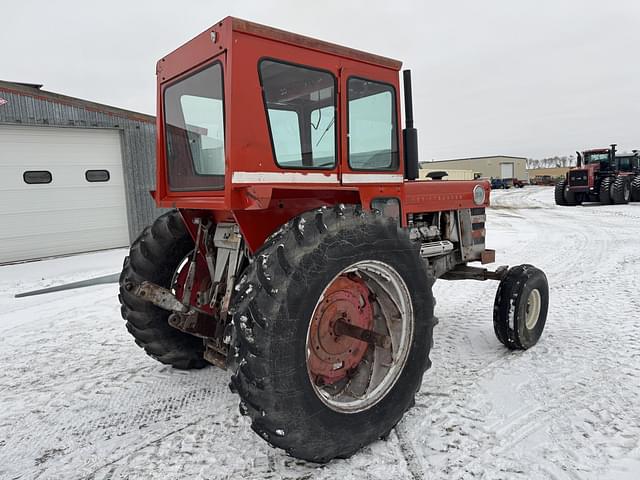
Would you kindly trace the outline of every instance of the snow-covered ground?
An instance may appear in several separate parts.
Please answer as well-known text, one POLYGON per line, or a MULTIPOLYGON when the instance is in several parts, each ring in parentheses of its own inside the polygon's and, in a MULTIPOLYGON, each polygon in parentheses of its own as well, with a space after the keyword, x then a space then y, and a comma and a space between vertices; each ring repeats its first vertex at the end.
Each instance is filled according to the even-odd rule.
POLYGON ((491 320, 495 282, 437 282, 435 291, 438 302, 432 368, 426 375, 415 405, 387 440, 376 442, 351 458, 320 466, 299 461, 271 448, 249 430, 248 421, 238 414, 237 399, 227 388, 229 373, 214 368, 184 373, 163 366, 146 357, 129 336, 119 315, 116 285, 107 285, 14 300, 15 293, 119 271, 125 251, 119 250, 4 267, 0 269, 0 479, 58 479, 173 478, 374 479, 480 479, 640 479, 640 205, 560 208, 553 205, 553 190, 542 186, 493 193, 493 207, 488 214, 488 243, 496 249, 499 262, 506 264, 531 263, 545 270, 550 284, 551 304, 545 333, 537 346, 525 352, 508 352, 494 337, 491 320))

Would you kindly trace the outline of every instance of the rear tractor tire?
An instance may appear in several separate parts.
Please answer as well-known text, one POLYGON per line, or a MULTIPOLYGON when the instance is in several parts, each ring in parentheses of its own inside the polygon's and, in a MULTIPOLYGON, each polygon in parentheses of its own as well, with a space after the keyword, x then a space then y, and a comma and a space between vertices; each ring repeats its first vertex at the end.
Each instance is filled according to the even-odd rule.
POLYGON ((520 265, 510 269, 500 283, 496 295, 494 306, 494 331, 499 341, 512 350, 525 350, 536 344, 541 336, 545 326, 548 309, 549 294, 547 278, 542 271, 531 265, 520 265))
POLYGON ((631 184, 631 201, 636 202, 640 202, 640 174, 639 174, 634 177, 634 178, 631 184))
POLYGON ((601 182, 599 192, 599 199, 601 204, 605 205, 609 205, 613 203, 612 192, 611 193, 613 181, 614 180, 610 177, 604 178, 601 182))
POLYGON ((626 176, 617 176, 614 181, 611 188, 611 194, 612 200, 614 204, 628 204, 630 200, 631 194, 631 189, 630 178, 626 176))
POLYGON ((240 411, 251 418, 252 429, 272 445, 285 450, 292 456, 309 461, 323 463, 335 458, 347 458, 369 443, 386 436, 413 404, 425 370, 430 366, 429 354, 432 342, 434 300, 431 291, 432 283, 416 247, 395 219, 363 211, 357 206, 338 206, 304 213, 289 222, 256 253, 254 262, 248 266, 233 302, 233 319, 240 365, 231 380, 231 388, 241 396, 240 411), (379 337, 381 344, 345 333, 345 329, 365 330, 379 337))
POLYGON ((157 218, 151 227, 147 227, 132 245, 129 254, 125 259, 120 279, 120 292, 119 296, 122 317, 127 321, 126 326, 138 345, 145 349, 147 354, 159 361, 179 369, 196 369, 210 365, 203 359, 204 345, 202 339, 182 332, 170 326, 168 322, 169 312, 135 296, 129 290, 131 285, 137 285, 145 281, 149 281, 171 290, 175 273, 185 258, 194 249, 194 242, 185 227, 182 219, 177 211, 171 211, 157 218))

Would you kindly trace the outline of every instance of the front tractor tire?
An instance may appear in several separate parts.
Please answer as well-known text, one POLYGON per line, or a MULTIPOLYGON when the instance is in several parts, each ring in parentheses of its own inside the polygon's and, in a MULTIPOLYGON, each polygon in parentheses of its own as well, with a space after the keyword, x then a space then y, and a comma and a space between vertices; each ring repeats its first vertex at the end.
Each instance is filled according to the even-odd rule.
POLYGON ((545 326, 548 309, 549 296, 547 279, 544 272, 533 266, 525 264, 511 268, 500 283, 495 297, 493 322, 495 334, 499 341, 511 350, 525 350, 536 344, 540 338, 545 326))
POLYGON ((365 445, 386 436, 413 404, 425 370, 430 366, 429 355, 432 342, 434 300, 431 292, 432 282, 416 247, 395 219, 362 211, 358 206, 338 206, 304 213, 289 222, 267 241, 245 272, 233 305, 233 320, 236 333, 239 365, 230 385, 241 397, 240 412, 250 417, 253 430, 271 444, 300 459, 322 463, 332 459, 349 457, 365 445))
POLYGON ((157 218, 151 227, 147 227, 132 245, 129 254, 125 259, 120 279, 120 292, 119 296, 122 317, 127 321, 126 326, 138 345, 142 347, 148 355, 161 362, 179 369, 192 369, 203 368, 209 364, 203 359, 204 347, 202 339, 182 332, 170 326, 168 322, 169 312, 135 296, 130 290, 132 285, 139 285, 145 280, 171 290, 175 273, 185 258, 194 249, 194 243, 186 229, 178 211, 171 211, 157 218))
POLYGON ((582 194, 577 194, 570 190, 566 180, 562 180, 556 184, 554 193, 556 205, 567 206, 574 206, 582 204, 582 194))
POLYGON ((568 204, 565 198, 565 189, 567 184, 566 179, 558 182, 555 186, 554 195, 556 205, 563 206, 567 206, 568 204))

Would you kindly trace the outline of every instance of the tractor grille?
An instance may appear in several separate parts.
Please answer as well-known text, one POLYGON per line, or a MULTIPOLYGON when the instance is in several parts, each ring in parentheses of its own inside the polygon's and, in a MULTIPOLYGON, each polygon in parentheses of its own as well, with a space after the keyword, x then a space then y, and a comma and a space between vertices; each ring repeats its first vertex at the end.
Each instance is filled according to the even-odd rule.
POLYGON ((588 174, 587 170, 574 170, 569 172, 569 186, 575 186, 577 187, 588 186, 588 174))
POLYGON ((474 261, 481 260, 485 247, 485 229, 486 215, 484 207, 477 207, 469 209, 461 209, 458 213, 459 218, 460 242, 462 260, 467 261, 474 261))
POLYGON ((473 245, 484 245, 485 241, 485 225, 486 217, 484 208, 472 208, 471 211, 472 235, 473 241, 473 245))

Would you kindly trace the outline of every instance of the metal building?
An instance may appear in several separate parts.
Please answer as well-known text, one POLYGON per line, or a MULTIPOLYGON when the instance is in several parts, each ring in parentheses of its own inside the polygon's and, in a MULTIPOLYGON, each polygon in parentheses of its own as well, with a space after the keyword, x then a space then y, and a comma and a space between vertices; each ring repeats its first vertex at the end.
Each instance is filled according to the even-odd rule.
POLYGON ((448 168, 458 170, 472 170, 475 176, 487 178, 494 178, 509 179, 516 178, 520 180, 528 180, 528 175, 526 165, 526 158, 513 156, 501 155, 491 156, 475 157, 427 162, 421 162, 421 168, 432 170, 447 170, 448 168))
POLYGON ((45 91, 38 85, 0 81, 0 226, 0 263, 126 246, 160 213, 149 194, 155 183, 155 117, 45 91))

